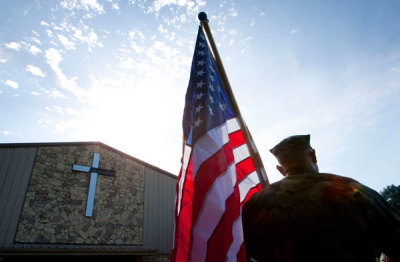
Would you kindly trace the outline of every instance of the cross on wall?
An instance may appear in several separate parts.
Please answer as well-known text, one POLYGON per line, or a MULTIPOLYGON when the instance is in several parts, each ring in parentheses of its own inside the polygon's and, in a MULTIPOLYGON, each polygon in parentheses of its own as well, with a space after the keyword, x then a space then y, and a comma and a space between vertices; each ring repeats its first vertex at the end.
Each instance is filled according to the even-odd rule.
POLYGON ((116 172, 112 170, 101 169, 97 168, 99 167, 100 154, 98 153, 94 153, 92 165, 92 167, 79 165, 75 164, 73 166, 73 170, 76 171, 80 172, 91 173, 90 180, 88 195, 86 210, 86 214, 84 214, 88 217, 92 217, 93 213, 93 210, 95 195, 97 180, 97 175, 104 175, 113 176, 116 172))

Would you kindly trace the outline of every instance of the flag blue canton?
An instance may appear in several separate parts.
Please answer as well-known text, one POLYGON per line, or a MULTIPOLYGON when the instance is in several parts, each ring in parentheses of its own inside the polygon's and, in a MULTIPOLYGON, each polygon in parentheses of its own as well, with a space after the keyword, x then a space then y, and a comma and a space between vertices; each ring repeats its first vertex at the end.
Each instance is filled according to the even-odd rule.
POLYGON ((196 141, 208 131, 220 125, 230 119, 234 117, 234 114, 223 89, 219 78, 204 34, 200 26, 199 29, 192 63, 191 72, 186 98, 183 120, 184 139, 186 140, 186 144, 190 146, 194 145, 196 141))

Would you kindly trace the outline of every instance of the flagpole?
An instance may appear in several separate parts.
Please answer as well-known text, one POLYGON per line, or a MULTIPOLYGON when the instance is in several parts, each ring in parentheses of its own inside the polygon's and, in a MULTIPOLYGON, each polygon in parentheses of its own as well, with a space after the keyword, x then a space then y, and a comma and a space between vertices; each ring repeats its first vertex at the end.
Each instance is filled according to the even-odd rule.
POLYGON ((240 127, 247 143, 246 143, 255 167, 258 177, 263 188, 269 184, 267 175, 262 162, 259 154, 253 140, 243 119, 233 93, 225 71, 217 49, 216 45, 212 36, 207 17, 206 13, 200 12, 198 16, 203 31, 207 37, 211 49, 214 62, 224 90, 235 114, 237 118, 240 127))

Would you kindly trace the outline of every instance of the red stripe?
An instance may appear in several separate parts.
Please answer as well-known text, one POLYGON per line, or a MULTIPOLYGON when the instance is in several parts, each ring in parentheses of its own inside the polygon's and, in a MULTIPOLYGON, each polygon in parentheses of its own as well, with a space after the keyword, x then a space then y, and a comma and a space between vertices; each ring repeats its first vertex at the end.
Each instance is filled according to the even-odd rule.
POLYGON ((239 182, 249 174, 254 171, 255 171, 255 168, 252 159, 249 157, 239 163, 236 164, 237 178, 238 182, 239 182))
POLYGON ((261 184, 256 184, 258 185, 249 190, 245 198, 242 203, 242 207, 243 205, 243 204, 249 200, 253 194, 261 190, 262 189, 261 184))
POLYGON ((190 216, 192 208, 193 190, 192 162, 192 158, 191 157, 187 169, 186 177, 185 179, 182 192, 181 209, 179 215, 176 220, 176 224, 175 245, 174 257, 176 262, 184 262, 188 261, 189 249, 190 237, 191 221, 190 216))
MULTIPOLYGON (((182 171, 183 167, 182 165, 177 179, 176 188, 177 195, 176 193, 175 208, 175 213, 174 211, 175 217, 175 222, 177 222, 178 215, 177 214, 178 202, 180 201, 179 196, 179 182, 182 178, 182 171)), ((176 241, 178 234, 178 230, 179 224, 176 223, 175 225, 174 238, 173 247, 170 258, 170 262, 174 262, 176 259, 176 241)))
POLYGON ((241 130, 239 130, 235 132, 229 134, 229 139, 233 148, 235 148, 245 143, 245 138, 241 130))
POLYGON ((192 214, 191 220, 193 225, 195 221, 196 221, 201 209, 206 195, 210 188, 214 183, 217 178, 226 171, 228 166, 234 162, 234 158, 231 145, 228 143, 203 163, 198 170, 196 176, 195 176, 193 192, 194 192, 192 214))
POLYGON ((212 236, 208 241, 207 248, 207 256, 206 261, 214 262, 215 261, 225 261, 226 256, 230 246, 231 246, 233 240, 232 231, 233 224, 240 215, 240 199, 237 186, 235 186, 235 190, 233 194, 226 200, 226 211, 221 219, 212 236))
POLYGON ((237 257, 237 261, 246 261, 245 247, 244 243, 243 243, 238 253, 237 257))

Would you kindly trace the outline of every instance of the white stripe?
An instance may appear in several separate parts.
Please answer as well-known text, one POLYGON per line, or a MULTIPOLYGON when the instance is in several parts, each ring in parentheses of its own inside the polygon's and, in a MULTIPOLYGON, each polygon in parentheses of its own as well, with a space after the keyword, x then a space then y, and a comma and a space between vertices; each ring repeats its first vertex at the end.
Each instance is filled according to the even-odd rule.
POLYGON ((177 198, 178 196, 177 209, 177 215, 179 216, 180 211, 181 207, 182 194, 184 182, 185 182, 187 169, 188 165, 190 159, 191 147, 185 145, 183 158, 182 169, 181 177, 178 184, 178 193, 177 198))
POLYGON ((190 251, 189 258, 190 261, 199 262, 205 261, 207 252, 207 242, 212 235, 221 218, 225 211, 225 206, 226 200, 234 191, 234 186, 236 182, 236 166, 233 164, 228 167, 226 172, 217 178, 207 194, 203 203, 202 210, 192 229, 192 234, 193 238, 192 247, 190 251))
POLYGON ((245 198, 248 192, 254 187, 258 184, 260 183, 258 176, 256 171, 254 171, 245 178, 239 182, 239 186, 238 184, 240 195, 240 202, 242 202, 245 198))
POLYGON ((239 214, 241 215, 237 218, 232 227, 232 231, 233 241, 227 253, 225 261, 234 262, 238 261, 237 260, 237 255, 241 247, 244 240, 242 223, 241 214, 239 214))
POLYGON ((228 129, 229 134, 237 131, 240 130, 240 127, 238 122, 236 118, 233 118, 226 121, 226 122, 228 129))
POLYGON ((234 149, 233 151, 235 162, 236 163, 238 163, 245 159, 249 157, 250 155, 247 145, 248 144, 242 144, 242 145, 234 149))
POLYGON ((193 182, 199 168, 203 162, 209 158, 219 150, 220 150, 222 146, 226 144, 229 140, 227 127, 226 122, 221 125, 215 128, 210 130, 206 133, 198 140, 194 146, 192 157, 193 173, 193 182))

